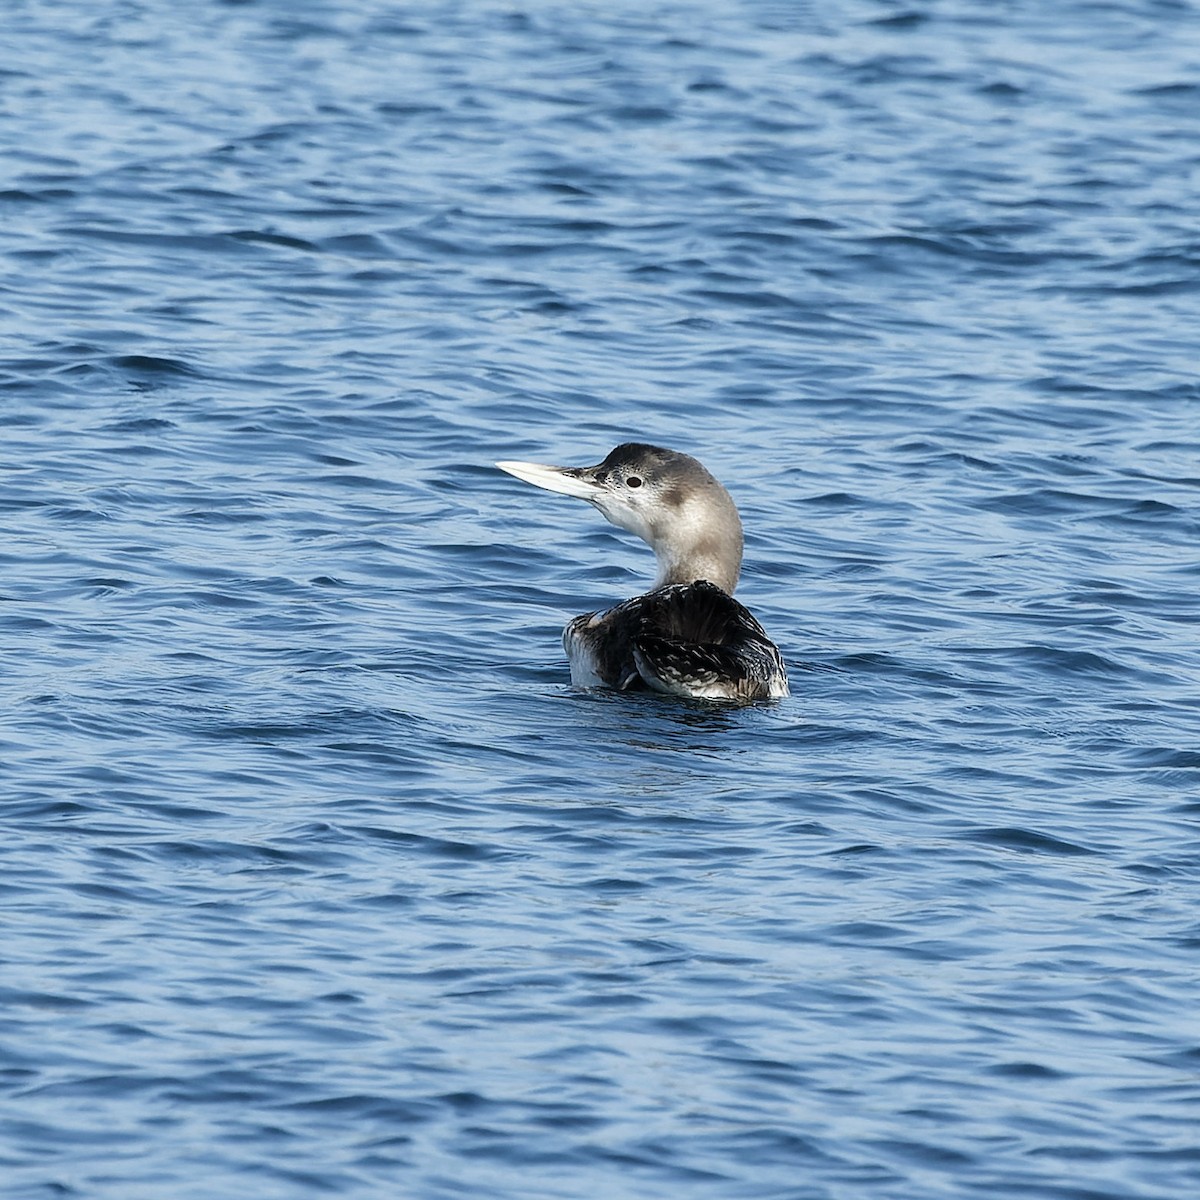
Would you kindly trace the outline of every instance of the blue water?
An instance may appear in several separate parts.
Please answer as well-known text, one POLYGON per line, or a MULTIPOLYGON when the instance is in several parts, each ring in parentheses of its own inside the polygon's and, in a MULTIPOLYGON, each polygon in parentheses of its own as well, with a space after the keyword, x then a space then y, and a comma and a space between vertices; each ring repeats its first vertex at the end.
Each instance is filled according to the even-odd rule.
POLYGON ((0 1192, 6 1200, 358 1197, 865 1200, 1182 1200, 1200 1195, 1200 241, 1200 9, 1173 0, 906 0, 458 3, 9 0, 0 19, 0 512, 0 1192), (742 597, 785 650, 793 697, 744 710, 571 689, 558 637, 565 619, 643 589, 652 556, 585 506, 526 487, 490 466, 496 458, 591 463, 631 436, 695 453, 731 488, 748 528, 742 597))

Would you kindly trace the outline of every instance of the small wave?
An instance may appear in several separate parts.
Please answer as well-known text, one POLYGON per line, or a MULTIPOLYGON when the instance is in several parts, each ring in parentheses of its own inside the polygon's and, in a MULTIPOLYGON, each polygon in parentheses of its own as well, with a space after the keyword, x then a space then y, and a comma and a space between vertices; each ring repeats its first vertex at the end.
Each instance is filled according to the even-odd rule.
POLYGON ((1028 853, 1066 856, 1073 857, 1094 855, 1099 852, 1082 845, 1029 829, 1017 827, 998 827, 967 830, 957 835, 961 840, 999 848, 1028 853))

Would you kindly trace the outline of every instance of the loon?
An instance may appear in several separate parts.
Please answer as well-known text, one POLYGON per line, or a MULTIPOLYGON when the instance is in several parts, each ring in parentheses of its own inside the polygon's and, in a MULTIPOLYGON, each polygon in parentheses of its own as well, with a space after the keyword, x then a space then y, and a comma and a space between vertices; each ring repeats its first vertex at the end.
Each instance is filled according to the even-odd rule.
POLYGON ((750 611, 731 597, 739 577, 743 547, 742 524, 728 491, 693 457, 660 447, 632 442, 617 446, 596 467, 561 467, 518 461, 497 461, 496 467, 536 487, 589 501, 613 524, 639 536, 654 550, 659 570, 651 590, 602 612, 586 613, 570 621, 562 634, 574 685, 652 691, 690 698, 747 702, 789 695, 787 672, 780 653, 750 611))

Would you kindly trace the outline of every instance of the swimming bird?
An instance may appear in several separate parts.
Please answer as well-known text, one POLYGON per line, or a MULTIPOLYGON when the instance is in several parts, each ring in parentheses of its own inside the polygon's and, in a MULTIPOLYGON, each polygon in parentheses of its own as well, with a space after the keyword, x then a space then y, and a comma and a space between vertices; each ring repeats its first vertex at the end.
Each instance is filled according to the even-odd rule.
POLYGON ((788 696, 788 678, 781 655, 753 614, 731 596, 739 579, 744 536, 738 511, 728 492, 697 460, 685 454, 633 441, 618 446, 596 467, 560 467, 520 461, 497 461, 498 468, 537 487, 588 501, 613 524, 642 538, 655 552, 659 571, 651 590, 604 611, 581 614, 568 623, 562 636, 575 685, 648 690, 690 698, 750 701, 788 696))

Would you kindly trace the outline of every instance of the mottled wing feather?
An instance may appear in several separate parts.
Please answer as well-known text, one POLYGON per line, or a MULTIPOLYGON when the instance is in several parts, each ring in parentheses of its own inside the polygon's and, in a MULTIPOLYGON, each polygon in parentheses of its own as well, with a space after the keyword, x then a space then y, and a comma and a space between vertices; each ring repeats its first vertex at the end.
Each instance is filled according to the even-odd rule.
POLYGON ((599 616, 588 614, 569 623, 564 638, 577 682, 590 677, 623 691, 644 687, 683 696, 747 700, 787 695, 787 673, 777 650, 750 611, 719 588, 705 580, 689 584, 670 585, 621 604, 599 616))
POLYGON ((756 645, 752 642, 741 643, 734 647, 682 643, 663 638, 645 636, 637 640, 633 653, 641 675, 651 688, 673 694, 713 699, 749 700, 776 697, 786 694, 786 675, 774 647, 756 645))

